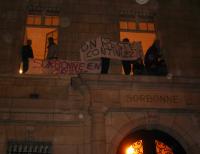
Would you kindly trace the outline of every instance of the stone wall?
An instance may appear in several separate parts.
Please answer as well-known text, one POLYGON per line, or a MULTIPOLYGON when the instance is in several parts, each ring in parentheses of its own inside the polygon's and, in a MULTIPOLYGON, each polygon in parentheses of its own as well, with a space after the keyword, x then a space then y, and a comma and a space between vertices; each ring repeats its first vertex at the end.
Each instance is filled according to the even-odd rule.
POLYGON ((140 76, 132 78, 131 76, 117 75, 82 74, 74 77, 68 76, 35 76, 23 75, 15 76, 1 75, 0 84, 0 152, 5 153, 7 146, 7 142, 11 140, 18 141, 44 141, 51 142, 53 146, 53 154, 63 154, 67 152, 74 154, 94 153, 99 154, 103 153, 114 154, 121 140, 131 131, 142 129, 157 129, 166 132, 177 140, 184 148, 188 153, 197 154, 200 146, 199 139, 199 83, 199 79, 175 78, 169 79, 165 77, 144 77, 140 76))
MULTIPOLYGON (((59 56, 65 59, 80 60, 79 50, 81 43, 94 38, 100 35, 110 38, 114 40, 119 40, 119 16, 122 10, 147 11, 150 11, 156 12, 158 36, 161 39, 170 72, 176 76, 199 76, 198 66, 199 67, 199 24, 199 1, 195 0, 191 2, 185 0, 183 1, 178 0, 174 1, 171 0, 166 2, 164 0, 160 1, 152 0, 144 5, 140 5, 133 1, 128 0, 124 1, 120 0, 106 1, 97 1, 99 0, 91 1, 78 1, 80 0, 72 1, 69 0, 65 1, 62 0, 58 1, 51 1, 47 3, 45 0, 25 1, 20 1, 16 0, 15 2, 9 0, 1 3, 1 20, 3 21, 0 25, 1 39, 0 48, 1 62, 0 73, 17 73, 19 65, 19 52, 20 48, 23 43, 23 39, 25 24, 26 12, 29 5, 52 7, 58 8, 60 12, 61 24, 59 30, 59 44, 61 51, 59 56)), ((120 62, 111 61, 113 64, 111 69, 111 73, 113 72, 120 73, 115 69, 115 65, 120 65, 120 62)))
POLYGON ((197 136, 199 136, 199 98, 199 80, 190 80, 182 78, 176 78, 168 79, 164 77, 137 77, 133 78, 124 76, 110 75, 86 75, 82 74, 79 78, 72 78, 72 86, 79 91, 88 94, 84 96, 90 101, 89 109, 93 120, 91 121, 92 133, 91 140, 93 141, 92 150, 94 147, 95 153, 101 153, 106 151, 107 154, 115 154, 120 143, 126 135, 132 132, 143 129, 148 130, 156 129, 167 133, 178 141, 186 151, 186 153, 197 154, 200 149, 200 144, 197 136), (172 100, 164 100, 160 97, 159 101, 153 98, 153 95, 170 97, 173 95, 178 99, 172 100), (130 100, 128 96, 132 96, 130 100), (92 134, 94 130, 95 134, 92 134))
POLYGON ((89 151, 90 137, 90 118, 87 112, 84 111, 84 97, 80 94, 74 91, 70 86, 70 77, 56 76, 49 77, 45 76, 36 76, 32 77, 27 75, 23 76, 13 76, 1 75, 0 80, 0 153, 6 153, 8 141, 24 141, 49 142, 54 145, 52 153, 57 154, 64 154, 66 151, 75 154, 81 154, 85 153, 85 150, 89 151))
POLYGON ((200 64, 199 55, 198 51, 200 50, 199 41, 199 36, 200 32, 198 28, 200 24, 199 15, 199 10, 200 2, 196 0, 190 1, 185 0, 181 1, 177 0, 178 1, 164 1, 164 0, 160 2, 158 21, 159 32, 163 41, 163 45, 166 50, 166 54, 170 71, 175 75, 180 76, 198 76, 199 78, 199 73, 198 68, 200 64))

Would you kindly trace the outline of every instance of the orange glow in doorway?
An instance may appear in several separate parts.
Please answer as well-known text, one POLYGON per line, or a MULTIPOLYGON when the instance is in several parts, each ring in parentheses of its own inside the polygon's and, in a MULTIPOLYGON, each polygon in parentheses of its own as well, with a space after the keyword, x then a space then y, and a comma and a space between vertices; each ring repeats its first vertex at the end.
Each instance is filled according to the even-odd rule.
POLYGON ((52 31, 57 30, 54 28, 39 28, 31 27, 27 27, 26 30, 26 39, 31 39, 32 41, 32 47, 35 60, 36 59, 42 59, 46 58, 44 57, 45 49, 46 37, 47 33, 51 32, 52 31))
POLYGON ((120 32, 120 36, 121 42, 124 38, 128 38, 131 43, 134 41, 141 41, 143 49, 144 54, 146 53, 147 49, 151 46, 153 42, 156 38, 156 37, 155 33, 144 33, 128 32, 120 32))
POLYGON ((126 154, 135 154, 135 150, 132 145, 128 147, 126 151, 126 154))
POLYGON ((139 140, 135 142, 126 148, 125 153, 126 154, 143 154, 143 144, 142 140, 139 140))

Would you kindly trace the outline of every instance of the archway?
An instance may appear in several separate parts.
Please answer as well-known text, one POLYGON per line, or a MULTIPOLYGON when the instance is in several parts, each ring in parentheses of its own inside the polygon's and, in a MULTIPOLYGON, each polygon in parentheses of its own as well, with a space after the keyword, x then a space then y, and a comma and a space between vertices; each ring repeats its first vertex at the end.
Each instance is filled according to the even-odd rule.
POLYGON ((172 137, 166 133, 163 132, 158 130, 138 130, 138 131, 128 134, 121 142, 118 148, 117 153, 118 154, 186 154, 186 153, 182 146, 172 137))

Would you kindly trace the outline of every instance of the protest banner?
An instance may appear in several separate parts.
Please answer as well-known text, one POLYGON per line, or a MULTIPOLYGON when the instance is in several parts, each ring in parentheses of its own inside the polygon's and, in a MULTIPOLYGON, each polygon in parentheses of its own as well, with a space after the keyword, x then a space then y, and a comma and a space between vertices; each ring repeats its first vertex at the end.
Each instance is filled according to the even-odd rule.
POLYGON ((109 40, 111 39, 107 39, 100 37, 96 38, 96 39, 85 42, 81 45, 80 52, 81 60, 83 61, 87 61, 93 59, 97 59, 102 57, 111 58, 109 59, 128 60, 135 60, 139 58, 138 56, 141 55, 140 52, 144 52, 142 50, 141 42, 133 42, 132 44, 125 42, 116 42, 109 40))
POLYGON ((62 75, 67 74, 72 75, 82 73, 100 73, 101 65, 100 67, 100 62, 94 61, 87 62, 79 61, 60 60, 45 60, 47 61, 32 59, 34 60, 30 60, 30 65, 27 74, 58 74, 62 75))

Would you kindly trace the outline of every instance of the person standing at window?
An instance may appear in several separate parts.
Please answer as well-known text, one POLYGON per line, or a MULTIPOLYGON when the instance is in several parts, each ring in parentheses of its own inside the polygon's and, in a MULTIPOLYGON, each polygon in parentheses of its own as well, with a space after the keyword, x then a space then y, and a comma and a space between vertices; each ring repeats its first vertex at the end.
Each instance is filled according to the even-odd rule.
POLYGON ((144 58, 145 66, 145 67, 147 71, 148 75, 167 75, 168 71, 167 70, 167 66, 163 57, 160 46, 160 40, 155 40, 152 45, 147 51, 145 55, 145 60, 144 58))
POLYGON ((32 43, 32 40, 28 39, 26 45, 23 45, 22 49, 21 50, 21 58, 23 65, 23 72, 21 73, 26 73, 28 71, 29 67, 29 60, 30 58, 34 58, 33 54, 32 45, 31 47, 32 43))
MULTIPOLYGON (((122 64, 125 75, 130 75, 131 69, 131 61, 129 60, 122 60, 122 64)), ((127 43, 129 43, 129 39, 128 38, 124 38, 122 42, 127 43)))
POLYGON ((135 53, 134 57, 136 58, 135 60, 131 61, 132 66, 133 64, 132 70, 134 75, 143 75, 144 73, 144 65, 143 63, 144 55, 141 42, 136 42, 134 41, 132 45, 133 45, 133 48, 135 48, 135 53))
POLYGON ((54 41, 53 37, 49 37, 48 40, 48 49, 47 58, 48 60, 57 59, 58 57, 58 47, 56 43, 54 41))

